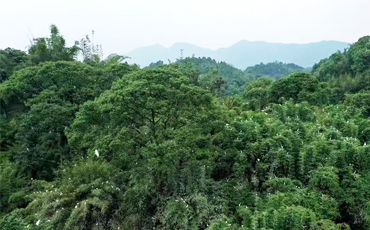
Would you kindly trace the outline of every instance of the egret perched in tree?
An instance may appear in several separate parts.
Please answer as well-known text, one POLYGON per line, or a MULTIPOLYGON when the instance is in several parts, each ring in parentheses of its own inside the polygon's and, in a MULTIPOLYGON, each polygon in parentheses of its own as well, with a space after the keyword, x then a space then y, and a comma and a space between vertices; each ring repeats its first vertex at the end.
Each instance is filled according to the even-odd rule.
POLYGON ((39 219, 36 223, 37 227, 39 225, 40 221, 39 219))
POLYGON ((98 150, 95 150, 95 154, 98 158, 99 157, 99 153, 98 150))

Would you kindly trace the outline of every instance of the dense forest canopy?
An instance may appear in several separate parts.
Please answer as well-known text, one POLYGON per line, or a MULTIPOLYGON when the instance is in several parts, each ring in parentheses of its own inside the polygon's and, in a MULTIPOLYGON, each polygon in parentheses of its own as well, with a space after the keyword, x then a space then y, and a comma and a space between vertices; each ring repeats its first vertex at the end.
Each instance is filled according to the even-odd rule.
POLYGON ((144 69, 125 63, 125 57, 113 54, 104 60, 90 43, 88 37, 68 48, 56 26, 52 26, 50 38, 37 38, 27 52, 9 48, 0 51, 0 160, 0 229, 123 229, 243 229, 247 230, 266 229, 280 230, 297 229, 327 230, 370 229, 370 148, 368 144, 370 139, 370 37, 363 37, 343 52, 338 52, 316 64, 311 73, 293 64, 273 63, 256 65, 241 71, 223 62, 217 62, 209 58, 185 58, 169 64, 157 62, 144 69), (83 55, 82 61, 76 61, 78 53, 83 55))
MULTIPOLYGON (((174 64, 185 67, 186 69, 191 70, 198 76, 199 76, 200 80, 206 82, 210 84, 217 81, 222 82, 224 95, 233 95, 240 94, 247 83, 255 78, 253 75, 246 73, 241 70, 234 67, 224 62, 218 62, 213 59, 204 57, 202 58, 188 57, 186 58, 179 58, 174 64)), ((164 65, 163 61, 159 61, 150 64, 146 69, 152 69, 158 66, 164 65)))
MULTIPOLYGON (((190 58, 188 57, 184 59, 182 58, 177 59, 176 63, 196 70, 199 72, 200 78, 204 78, 210 81, 220 78, 224 81, 224 95, 237 95, 242 93, 244 88, 250 81, 263 77, 268 77, 274 79, 278 79, 296 72, 309 72, 309 68, 307 69, 291 63, 274 62, 265 64, 261 63, 247 68, 243 71, 225 62, 217 62, 216 60, 209 58, 196 58, 194 57, 190 58)), ((156 61, 158 62, 153 62, 145 69, 152 69, 160 65, 164 65, 164 61, 156 61)))
POLYGON ((271 77, 275 79, 279 79, 280 78, 296 72, 307 72, 307 70, 302 67, 292 63, 273 62, 271 63, 266 63, 268 64, 261 63, 251 67, 246 68, 245 72, 252 74, 255 78, 266 77, 271 77))

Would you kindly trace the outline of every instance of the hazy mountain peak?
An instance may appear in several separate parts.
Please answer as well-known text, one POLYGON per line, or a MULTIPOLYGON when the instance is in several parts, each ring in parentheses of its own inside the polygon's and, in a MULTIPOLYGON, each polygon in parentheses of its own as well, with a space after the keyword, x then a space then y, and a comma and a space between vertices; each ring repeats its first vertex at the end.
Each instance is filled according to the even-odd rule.
POLYGON ((329 57, 333 53, 348 47, 348 42, 332 41, 324 41, 305 44, 295 44, 273 43, 262 41, 254 41, 242 40, 231 46, 214 50, 203 48, 193 44, 184 42, 180 42, 173 44, 169 49, 158 44, 151 46, 139 48, 125 55, 132 57, 130 62, 138 64, 143 67, 159 60, 166 62, 168 60, 174 61, 182 56, 187 57, 195 56, 196 57, 209 57, 218 61, 224 61, 240 69, 244 69, 250 66, 261 63, 261 62, 266 63, 277 61, 288 63, 294 63, 303 67, 310 67, 314 64, 322 59, 329 57))

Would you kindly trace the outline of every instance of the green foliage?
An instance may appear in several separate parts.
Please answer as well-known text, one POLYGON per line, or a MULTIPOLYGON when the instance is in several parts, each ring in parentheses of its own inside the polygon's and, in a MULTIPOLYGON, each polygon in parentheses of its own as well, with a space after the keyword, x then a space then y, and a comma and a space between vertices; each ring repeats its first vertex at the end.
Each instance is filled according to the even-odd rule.
POLYGON ((216 80, 216 84, 220 83, 220 79, 224 79, 226 81, 226 85, 225 94, 228 95, 233 95, 241 93, 243 89, 247 82, 251 81, 253 79, 251 75, 240 70, 224 62, 217 62, 210 58, 206 58, 187 58, 180 60, 178 60, 178 64, 194 68, 199 70, 202 75, 206 75, 212 74, 218 76, 216 80))
POLYGON ((148 65, 150 66, 146 67, 150 69, 153 68, 157 67, 163 65, 164 65, 163 61, 160 60, 154 63, 153 62, 148 65))
POLYGON ((14 71, 22 68, 26 66, 27 64, 27 58, 28 58, 26 53, 22 51, 10 48, 6 48, 5 50, 0 50, 0 83, 4 81, 10 77, 14 71))
POLYGON ((286 100, 292 99, 296 102, 307 101, 312 102, 311 94, 317 90, 318 86, 318 80, 314 77, 309 74, 305 73, 297 73, 285 78, 278 81, 274 82, 271 87, 271 98, 273 102, 280 103, 286 100))
POLYGON ((320 191, 325 194, 334 195, 338 191, 339 187, 339 179, 336 173, 333 168, 320 168, 315 171, 311 177, 309 184, 309 186, 320 191))
POLYGON ((370 36, 366 36, 361 38, 348 49, 348 60, 352 73, 363 73, 368 70, 369 70, 370 62, 370 36))
POLYGON ((361 109, 367 117, 370 116, 370 92, 368 91, 364 91, 354 94, 350 94, 346 95, 344 103, 345 104, 349 106, 355 107, 357 109, 361 109))
POLYGON ((312 71, 315 75, 317 75, 319 80, 322 81, 328 81, 336 78, 349 72, 348 64, 346 58, 345 53, 337 52, 330 56, 330 58, 322 60, 317 64, 314 65, 312 71))
POLYGON ((226 85, 226 81, 220 76, 218 76, 217 71, 213 70, 215 71, 205 74, 199 76, 199 84, 204 88, 208 89, 216 95, 219 96, 223 95, 225 92, 226 85))
POLYGON ((1 163, 0 168, 0 210, 3 212, 8 212, 18 206, 25 205, 21 202, 15 202, 14 197, 15 199, 16 194, 20 189, 26 185, 25 178, 21 175, 19 173, 16 168, 14 164, 7 159, 7 155, 3 151, 0 156, 1 163))
POLYGON ((317 76, 320 81, 327 81, 339 78, 341 76, 347 74, 351 75, 352 77, 360 74, 364 74, 368 73, 370 64, 370 36, 365 36, 360 38, 356 43, 352 44, 349 48, 344 50, 344 52, 338 52, 334 54, 328 58, 320 61, 319 63, 314 65, 312 72, 317 76))
MULTIPOLYGON (((85 50, 86 63, 73 61, 74 50, 65 47, 65 41, 53 26, 51 38, 39 39, 28 56, 15 50, 8 49, 0 52, 0 69, 7 79, 0 83, 0 229, 233 229, 316 229, 370 229, 370 148, 367 144, 370 139, 368 62, 367 58, 368 42, 366 36, 343 53, 338 53, 314 66, 314 76, 307 73, 295 73, 280 79, 261 78, 251 81, 250 74, 244 73, 224 63, 218 63, 211 59, 189 58, 168 65, 158 62, 143 70, 123 62, 125 57, 114 54, 104 60, 96 59, 85 50), (241 90, 245 85, 244 94, 229 96, 241 90)), ((278 63, 254 66, 255 71, 272 71, 283 74, 299 67, 278 63)))
POLYGON ((97 94, 100 86, 96 82, 104 83, 105 79, 95 70, 89 66, 84 64, 71 62, 48 62, 35 67, 31 67, 23 69, 14 73, 12 77, 0 85, 0 97, 5 103, 5 105, 11 107, 19 103, 24 104, 28 99, 36 97, 45 90, 53 91, 54 97, 77 104, 81 103, 89 99, 93 99, 95 94, 97 94))
POLYGON ((15 134, 18 127, 17 120, 18 119, 10 119, 8 118, 4 115, 0 115, 0 128, 1 132, 0 139, 0 151, 7 151, 11 148, 15 141, 15 134))
POLYGON ((120 191, 125 188, 118 185, 120 180, 118 171, 111 165, 106 162, 89 159, 82 159, 61 168, 58 173, 58 177, 54 182, 36 181, 33 182, 33 191, 31 195, 32 202, 24 209, 20 211, 27 223, 33 225, 40 219, 40 227, 49 227, 53 229, 90 229, 94 228, 99 229, 117 229, 118 226, 122 226, 120 222, 120 204, 122 201, 122 196, 120 191))
POLYGON ((259 78, 258 80, 250 82, 245 88, 245 91, 244 96, 247 101, 249 109, 254 110, 260 111, 262 110, 267 106, 270 101, 270 90, 271 86, 273 83, 273 81, 267 78, 259 78))
POLYGON ((28 51, 30 56, 29 57, 30 61, 34 64, 38 64, 42 62, 53 61, 73 61, 77 55, 79 49, 77 41, 74 46, 70 47, 66 47, 66 42, 64 38, 59 34, 59 29, 55 25, 51 25, 50 30, 50 38, 40 38, 34 39, 34 43, 31 46, 28 51))
POLYGON ((306 72, 304 68, 295 64, 291 63, 288 64, 280 62, 271 62, 273 63, 269 63, 265 64, 261 63, 251 67, 246 68, 244 72, 251 74, 255 78, 257 79, 263 77, 270 77, 274 79, 279 79, 282 77, 287 76, 293 73, 298 72, 306 72))
POLYGON ((137 147, 146 145, 148 143, 159 143, 170 138, 173 131, 184 126, 189 126, 196 117, 197 112, 201 113, 212 106, 212 98, 210 94, 198 87, 188 85, 187 80, 181 73, 167 70, 141 70, 133 73, 118 81, 113 85, 112 89, 105 92, 95 101, 86 103, 78 114, 73 126, 74 131, 70 135, 71 142, 90 149, 98 148, 97 143, 109 143, 109 149, 104 149, 104 153, 108 156, 117 150, 123 148, 134 152, 137 147), (105 133, 109 135, 105 138, 96 138, 102 134, 98 133, 105 133), (118 141, 120 140, 126 140, 126 142, 118 141))
POLYGON ((29 227, 29 225, 26 225, 22 218, 18 213, 14 212, 15 213, 11 213, 3 217, 4 218, 0 220, 0 227, 1 229, 14 230, 22 230, 29 227))
POLYGON ((20 126, 16 139, 20 146, 20 148, 12 157, 22 170, 29 172, 32 178, 41 178, 49 180, 53 178, 53 169, 57 168, 57 165, 70 158, 68 143, 65 133, 66 129, 72 121, 73 115, 76 109, 72 104, 39 103, 32 106, 30 110, 22 120, 20 126))
POLYGON ((86 101, 93 99, 110 86, 113 80, 132 70, 127 64, 112 64, 95 69, 86 64, 70 62, 48 62, 35 67, 26 68, 17 72, 0 86, 0 98, 4 103, 3 111, 8 118, 3 120, 4 126, 9 128, 9 133, 3 137, 2 143, 3 149, 9 149, 10 141, 16 147, 12 153, 12 158, 22 171, 34 178, 40 178, 48 180, 53 179, 53 171, 58 165, 72 156, 65 133, 68 129, 74 118, 74 114, 78 111, 78 105, 86 101), (12 131, 12 126, 17 127, 16 132, 12 131), (11 125, 15 121, 18 125, 11 125))

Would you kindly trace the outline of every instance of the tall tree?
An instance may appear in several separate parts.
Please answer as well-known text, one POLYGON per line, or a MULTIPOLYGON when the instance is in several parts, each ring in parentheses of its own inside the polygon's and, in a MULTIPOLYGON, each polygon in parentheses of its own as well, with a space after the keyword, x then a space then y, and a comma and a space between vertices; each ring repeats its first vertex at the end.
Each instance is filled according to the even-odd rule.
POLYGON ((59 30, 55 25, 51 25, 50 30, 50 38, 38 38, 34 39, 34 43, 31 46, 28 51, 30 56, 30 61, 34 64, 38 64, 42 62, 51 61, 72 61, 76 58, 77 54, 80 49, 77 42, 71 47, 66 47, 66 42, 64 38, 60 35, 59 30))

